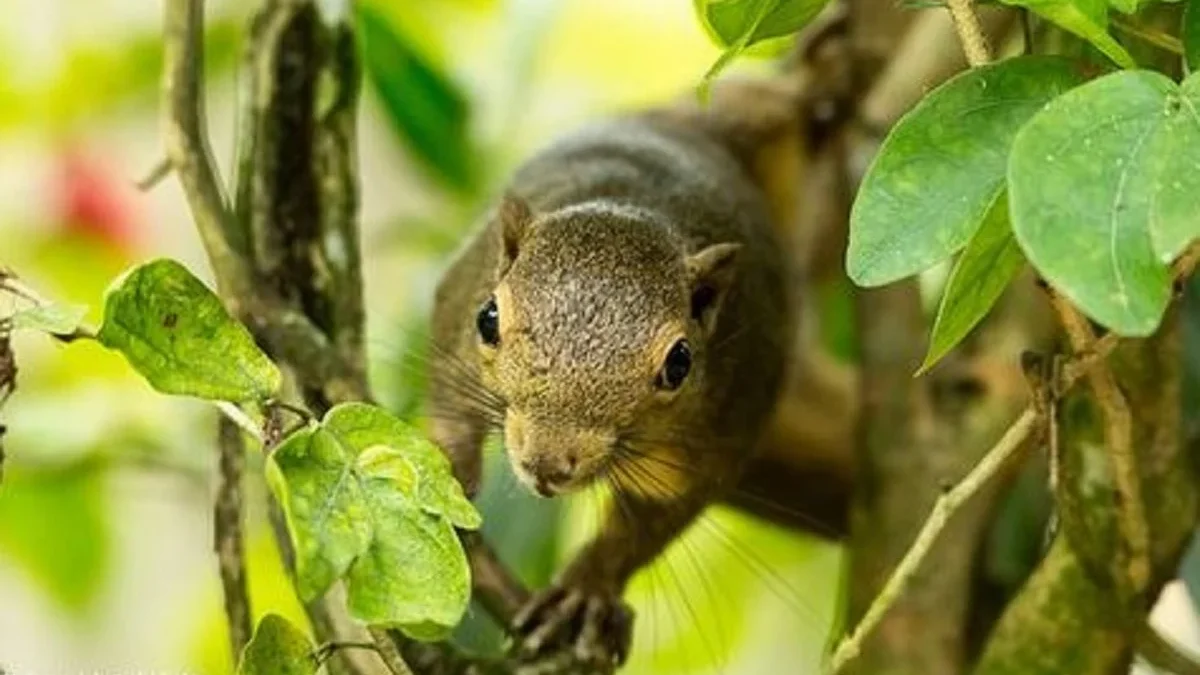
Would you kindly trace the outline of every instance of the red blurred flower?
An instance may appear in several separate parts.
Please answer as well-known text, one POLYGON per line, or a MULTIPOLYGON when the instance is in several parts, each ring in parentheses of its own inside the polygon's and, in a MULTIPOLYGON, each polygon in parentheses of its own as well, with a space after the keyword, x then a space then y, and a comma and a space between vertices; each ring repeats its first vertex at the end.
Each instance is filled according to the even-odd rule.
POLYGON ((140 215, 136 207, 137 191, 117 167, 103 158, 92 155, 76 143, 65 147, 56 159, 58 165, 52 192, 57 219, 64 235, 96 239, 127 254, 137 249, 141 239, 140 215))

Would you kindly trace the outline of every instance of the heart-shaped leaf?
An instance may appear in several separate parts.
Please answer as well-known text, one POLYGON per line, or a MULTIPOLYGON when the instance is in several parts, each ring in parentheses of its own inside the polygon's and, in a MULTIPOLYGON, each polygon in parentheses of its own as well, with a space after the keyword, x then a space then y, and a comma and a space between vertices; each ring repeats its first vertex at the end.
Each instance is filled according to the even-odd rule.
MULTIPOLYGON (((1185 125, 1174 121, 1188 104, 1177 85, 1163 75, 1148 71, 1123 71, 1099 78, 1056 99, 1026 125, 1016 137, 1008 169, 1012 225, 1017 239, 1030 262, 1054 286, 1093 319, 1122 335, 1143 336, 1155 331, 1170 296, 1170 272, 1156 254, 1151 237, 1151 224, 1165 212, 1172 219, 1189 197, 1159 177, 1162 166, 1178 166, 1177 162, 1164 156, 1176 153, 1194 157, 1195 150, 1180 149, 1175 139, 1185 125), (1164 198, 1170 202, 1165 211, 1157 203, 1164 198)), ((1180 176, 1180 185, 1192 183, 1180 176)))
POLYGON ((444 454, 414 429, 375 406, 354 403, 334 407, 319 424, 293 434, 277 447, 270 460, 272 486, 283 502, 288 525, 296 544, 299 592, 307 600, 321 595, 336 579, 347 578, 349 610, 356 618, 370 624, 396 626, 416 639, 441 639, 461 618, 470 595, 469 569, 454 528, 474 529, 480 525, 480 516, 463 494, 444 454))
POLYGON ((238 666, 237 675, 315 675, 318 665, 313 655, 313 645, 306 635, 281 616, 272 613, 264 616, 259 622, 251 639, 245 647, 238 666))
POLYGON ((1035 56, 1015 58, 962 73, 928 95, 892 129, 865 176, 851 213, 847 272, 859 286, 879 286, 925 270, 960 249, 972 236, 1003 186, 1008 155, 1012 140, 1022 125, 1052 99, 1078 84, 1082 78, 1064 58, 1035 56))
POLYGON ((920 371, 925 372, 961 341, 988 312, 1021 268, 1024 259, 1012 233, 1009 221, 1006 195, 1002 192, 995 200, 982 224, 967 245, 950 274, 933 329, 928 352, 920 371))
POLYGON ((162 259, 137 266, 117 281, 106 295, 104 319, 97 336, 103 344, 122 353, 133 367, 157 390, 169 394, 238 402, 266 399, 274 395, 281 386, 281 372, 259 349, 245 327, 230 316, 218 297, 177 261, 162 259))
MULTIPOLYGON (((1114 62, 1124 68, 1134 68, 1136 64, 1128 52, 1108 32, 1108 7, 1105 0, 1001 0, 1004 4, 1025 7, 1062 28, 1085 39, 1107 56, 1114 62)), ((1122 0, 1126 2, 1134 2, 1137 0, 1122 0)))

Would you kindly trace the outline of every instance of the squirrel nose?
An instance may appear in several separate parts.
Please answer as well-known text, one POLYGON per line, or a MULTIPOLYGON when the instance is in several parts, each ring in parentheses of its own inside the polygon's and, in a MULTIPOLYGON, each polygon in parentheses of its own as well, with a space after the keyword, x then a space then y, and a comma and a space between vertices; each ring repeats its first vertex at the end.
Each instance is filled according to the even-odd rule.
POLYGON ((552 485, 562 483, 568 480, 572 477, 576 463, 577 462, 572 458, 562 462, 547 461, 543 459, 532 459, 522 461, 522 468, 537 479, 539 484, 552 485))

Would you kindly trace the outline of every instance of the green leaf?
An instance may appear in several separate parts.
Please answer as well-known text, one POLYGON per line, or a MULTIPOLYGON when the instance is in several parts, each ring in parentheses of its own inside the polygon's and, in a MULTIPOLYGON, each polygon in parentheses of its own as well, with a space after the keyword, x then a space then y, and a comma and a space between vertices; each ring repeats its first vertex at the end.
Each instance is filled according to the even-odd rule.
POLYGON ((1155 178, 1150 218, 1150 230, 1155 251, 1163 263, 1170 263, 1200 236, 1200 161, 1200 75, 1192 75, 1183 84, 1179 91, 1168 95, 1166 117, 1147 152, 1155 178))
POLYGON ((296 543, 299 591, 306 600, 319 596, 339 577, 348 581, 348 604, 352 615, 368 624, 397 626, 416 639, 440 639, 460 621, 470 594, 469 568, 453 526, 471 530, 480 526, 480 516, 463 494, 442 451, 422 437, 419 432, 377 407, 353 402, 333 408, 319 425, 297 432, 284 441, 271 455, 271 483, 284 505, 288 526, 296 543))
POLYGON ((180 264, 171 260, 161 259, 136 267, 116 282, 106 295, 105 316, 97 337, 103 344, 122 353, 133 367, 157 390, 169 394, 237 402, 266 399, 274 395, 281 386, 281 372, 258 348, 246 328, 230 316, 217 296, 180 264))
POLYGON ((1169 103, 1179 97, 1178 87, 1163 75, 1147 71, 1121 71, 1093 81, 1054 100, 1022 129, 1015 140, 1008 170, 1012 224, 1017 239, 1030 262, 1054 286, 1093 319, 1122 335, 1143 336, 1155 331, 1170 296, 1170 279, 1167 267, 1156 256, 1149 232, 1160 190, 1157 172, 1162 154, 1180 150, 1172 142, 1154 136, 1179 127, 1167 123, 1183 106, 1169 103))
POLYGON ((251 639, 247 644, 241 656, 237 671, 237 675, 315 675, 318 665, 313 655, 313 645, 305 634, 280 615, 269 613, 260 620, 251 639))
POLYGON ((1104 0, 1002 0, 1004 4, 1025 7, 1062 28, 1088 41, 1117 64, 1124 68, 1135 68, 1136 64, 1128 52, 1108 32, 1108 8, 1104 0))
POLYGON ((1002 192, 995 200, 983 222, 957 261, 950 275, 933 329, 928 352, 919 372, 925 372, 962 340, 988 312, 1020 270, 1024 259, 1011 231, 1006 195, 1002 192))
POLYGON ((1200 0, 1188 0, 1183 15, 1182 37, 1185 60, 1189 68, 1193 71, 1200 70, 1200 0))
POLYGON ((893 128, 866 174, 851 213, 847 271, 853 281, 862 286, 879 286, 926 270, 961 248, 976 230, 1004 184, 1006 164, 1011 143, 1020 127, 1049 101, 1082 80, 1067 60, 1054 57, 1020 57, 963 72, 928 95, 893 128))
POLYGON ((16 330, 25 329, 39 330, 54 335, 71 335, 78 329, 87 311, 87 306, 55 303, 49 303, 28 308, 17 312, 11 317, 12 328, 16 330))
POLYGON ((358 26, 363 48, 363 60, 366 76, 379 97, 387 117, 403 142, 422 164, 445 186, 463 192, 470 192, 476 185, 478 174, 476 170, 477 154, 470 136, 468 101, 456 84, 426 60, 377 8, 361 2, 357 7, 358 26))
POLYGON ((726 50, 705 76, 706 81, 711 79, 733 59, 754 44, 773 38, 784 36, 799 31, 821 12, 829 0, 692 0, 695 13, 711 38, 726 50))

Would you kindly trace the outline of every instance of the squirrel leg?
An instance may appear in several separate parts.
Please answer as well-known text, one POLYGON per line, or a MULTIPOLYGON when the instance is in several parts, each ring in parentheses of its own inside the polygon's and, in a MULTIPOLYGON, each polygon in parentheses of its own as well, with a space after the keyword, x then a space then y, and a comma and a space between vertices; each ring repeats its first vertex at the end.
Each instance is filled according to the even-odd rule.
POLYGON ((650 562, 696 518, 705 506, 704 491, 697 488, 668 500, 650 499, 629 493, 618 483, 600 532, 576 557, 551 587, 539 593, 517 614, 513 627, 518 657, 532 661, 569 648, 580 661, 606 666, 623 664, 628 654, 632 637, 632 610, 620 599, 625 585, 636 571, 650 562))

